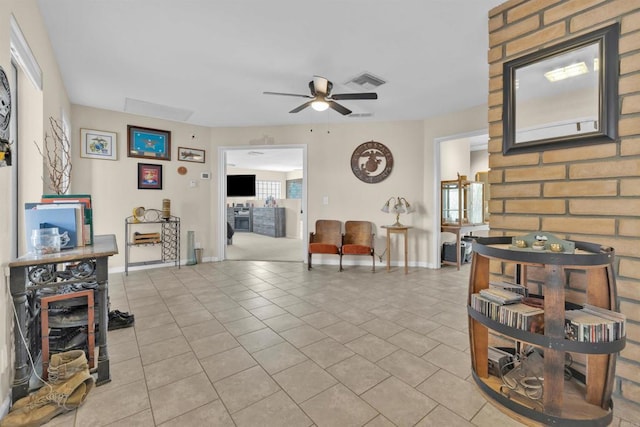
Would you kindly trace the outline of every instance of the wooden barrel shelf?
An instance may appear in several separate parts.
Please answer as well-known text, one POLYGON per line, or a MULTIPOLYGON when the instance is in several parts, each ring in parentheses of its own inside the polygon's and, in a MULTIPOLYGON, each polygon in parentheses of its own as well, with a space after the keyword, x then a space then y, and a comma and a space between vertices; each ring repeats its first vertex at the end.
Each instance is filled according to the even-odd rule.
POLYGON ((614 418, 611 397, 614 382, 616 354, 626 346, 624 337, 611 342, 579 342, 565 338, 565 300, 567 272, 584 272, 586 283, 584 303, 616 312, 616 285, 613 271, 614 249, 586 242, 575 242, 575 251, 571 253, 553 253, 549 251, 520 250, 511 245, 512 237, 478 238, 473 244, 473 256, 469 283, 468 312, 472 370, 474 380, 486 397, 507 413, 523 422, 580 427, 609 425, 614 418), (544 306, 544 333, 534 333, 510 327, 475 310, 471 305, 472 295, 490 287, 490 277, 499 277, 509 271, 517 283, 528 286, 527 268, 535 268, 541 271, 544 306), (540 364, 543 374, 540 384, 541 394, 536 400, 522 394, 506 392, 502 367, 499 376, 489 372, 489 354, 490 340, 498 342, 513 342, 516 349, 522 345, 533 346, 542 356, 540 364), (574 355, 583 362, 582 369, 573 369, 571 378, 565 378, 567 354, 574 355), (500 268, 495 268, 498 261, 500 268))

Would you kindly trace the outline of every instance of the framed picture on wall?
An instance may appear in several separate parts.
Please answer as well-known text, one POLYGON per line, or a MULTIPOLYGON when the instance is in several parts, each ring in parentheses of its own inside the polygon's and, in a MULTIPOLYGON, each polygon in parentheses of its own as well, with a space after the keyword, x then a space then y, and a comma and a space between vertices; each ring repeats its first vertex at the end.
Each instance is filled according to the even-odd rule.
POLYGON ((168 131, 128 125, 128 157, 132 157, 145 158, 159 160, 171 160, 171 132, 168 131))
POLYGON ((162 190, 162 165, 141 163, 138 163, 138 189, 151 189, 162 190))
POLYGON ((192 162, 205 163, 205 150, 190 148, 182 147, 178 147, 178 161, 187 161, 192 162))
POLYGON ((80 156, 86 158, 110 160, 117 160, 117 134, 113 132, 87 129, 80 129, 81 135, 81 151, 80 156))

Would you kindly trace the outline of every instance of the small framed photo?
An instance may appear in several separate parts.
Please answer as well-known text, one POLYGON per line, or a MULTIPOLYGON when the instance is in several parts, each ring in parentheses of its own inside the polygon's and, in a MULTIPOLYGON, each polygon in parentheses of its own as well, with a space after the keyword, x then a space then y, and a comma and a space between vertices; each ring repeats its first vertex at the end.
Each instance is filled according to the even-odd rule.
POLYGON ((127 126, 128 134, 128 157, 132 157, 145 158, 159 160, 171 160, 171 131, 166 131, 129 125, 127 126))
POLYGON ((189 148, 182 147, 178 147, 178 161, 185 161, 201 163, 205 163, 205 150, 189 148))
POLYGON ((85 129, 81 129, 81 151, 80 156, 86 158, 112 160, 117 160, 117 134, 113 132, 85 129))
POLYGON ((141 163, 138 163, 138 189, 153 189, 162 190, 162 165, 141 163))

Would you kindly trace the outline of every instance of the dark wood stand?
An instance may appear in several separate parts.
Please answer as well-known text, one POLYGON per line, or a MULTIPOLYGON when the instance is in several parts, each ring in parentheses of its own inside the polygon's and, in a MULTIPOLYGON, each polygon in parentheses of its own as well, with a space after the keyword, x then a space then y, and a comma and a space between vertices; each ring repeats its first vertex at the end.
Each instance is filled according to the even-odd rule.
POLYGON ((9 263, 10 273, 10 290, 15 310, 15 372, 12 390, 12 398, 13 402, 29 394, 29 383, 32 373, 32 369, 27 352, 29 352, 35 360, 41 351, 40 330, 40 308, 37 291, 44 288, 57 289, 65 285, 89 282, 96 284, 95 295, 95 303, 97 307, 97 317, 96 322, 99 326, 96 342, 99 352, 97 371, 97 386, 110 381, 109 355, 107 345, 108 307, 108 258, 118 253, 115 236, 111 235, 95 236, 93 245, 41 256, 30 254, 14 259, 9 263), (74 267, 65 270, 64 265, 74 267), (28 348, 23 344, 23 336, 27 344, 28 348))
POLYGON ((611 397, 615 372, 616 353, 623 349, 625 344, 625 338, 612 342, 579 342, 565 339, 564 325, 566 272, 570 270, 584 271, 587 286, 585 299, 588 304, 616 311, 616 287, 612 264, 614 257, 613 249, 590 243, 575 242, 576 252, 571 254, 527 251, 513 249, 510 237, 479 238, 473 245, 474 250, 469 287, 468 313, 473 377, 478 386, 491 401, 510 415, 527 422, 533 421, 546 425, 579 426, 606 426, 613 420, 611 397), (470 307, 471 295, 489 287, 490 274, 496 274, 501 271, 515 271, 517 280, 522 284, 527 285, 527 268, 533 266, 544 269, 544 334, 537 334, 509 327, 482 314, 470 307), (504 338, 533 345, 544 350, 544 365, 542 411, 528 404, 527 400, 506 396, 501 391, 502 379, 489 374, 488 363, 489 331, 504 338), (565 352, 584 354, 585 366, 584 382, 577 379, 565 380, 565 352), (501 264, 490 267, 490 261, 501 264))

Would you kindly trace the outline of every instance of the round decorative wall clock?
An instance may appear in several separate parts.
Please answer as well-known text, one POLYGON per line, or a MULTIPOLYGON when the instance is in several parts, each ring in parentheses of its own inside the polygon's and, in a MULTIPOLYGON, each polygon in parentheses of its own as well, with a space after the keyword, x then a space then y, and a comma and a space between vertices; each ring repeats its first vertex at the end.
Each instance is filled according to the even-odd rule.
POLYGON ((10 89, 8 79, 3 68, 0 66, 0 140, 7 141, 9 140, 9 127, 11 112, 11 100, 10 89))
POLYGON ((351 168, 355 176, 362 181, 368 183, 377 183, 382 181, 390 175, 393 167, 393 157, 391 152, 384 144, 373 141, 360 144, 354 151, 351 157, 351 168))

